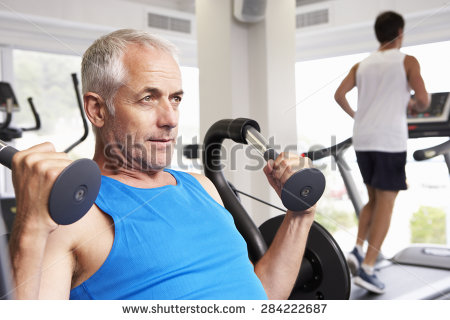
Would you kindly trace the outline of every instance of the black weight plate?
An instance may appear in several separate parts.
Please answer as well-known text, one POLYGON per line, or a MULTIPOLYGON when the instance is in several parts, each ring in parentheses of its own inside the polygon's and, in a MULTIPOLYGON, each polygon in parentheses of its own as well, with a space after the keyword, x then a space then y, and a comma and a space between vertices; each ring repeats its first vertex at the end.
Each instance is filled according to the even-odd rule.
MULTIPOLYGON (((298 278, 289 298, 293 300, 338 299, 349 299, 350 293, 350 276, 344 255, 336 242, 329 232, 316 222, 314 222, 309 233, 303 261, 300 269, 298 278)), ((281 215, 270 219, 263 223, 259 228, 267 244, 269 246, 283 220, 285 215, 281 215)))
POLYGON ((321 171, 315 168, 307 168, 298 171, 287 180, 282 189, 281 197, 283 205, 288 209, 294 211, 302 211, 307 209, 314 205, 321 197, 324 191, 326 183, 325 178, 321 171))
POLYGON ((67 225, 76 222, 84 216, 92 206, 97 197, 101 183, 101 175, 100 170, 94 161, 87 159, 80 159, 75 161, 61 172, 54 184, 49 197, 49 211, 52 218, 55 222, 61 225, 67 225))

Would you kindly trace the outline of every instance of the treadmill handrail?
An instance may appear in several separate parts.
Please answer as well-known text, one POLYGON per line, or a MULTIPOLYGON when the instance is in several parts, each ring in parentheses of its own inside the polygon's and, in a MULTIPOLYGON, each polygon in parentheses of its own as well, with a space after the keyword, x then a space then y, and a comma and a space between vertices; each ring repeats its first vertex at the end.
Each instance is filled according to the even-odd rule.
POLYGON ((450 140, 449 140, 445 142, 435 146, 431 147, 425 149, 417 150, 414 152, 413 156, 416 161, 421 161, 430 159, 440 155, 450 154, 450 140))
POLYGON ((327 148, 307 152, 302 154, 302 156, 307 157, 314 161, 314 160, 318 160, 332 155, 335 156, 340 154, 343 152, 352 145, 352 139, 351 137, 335 145, 331 146, 327 148))

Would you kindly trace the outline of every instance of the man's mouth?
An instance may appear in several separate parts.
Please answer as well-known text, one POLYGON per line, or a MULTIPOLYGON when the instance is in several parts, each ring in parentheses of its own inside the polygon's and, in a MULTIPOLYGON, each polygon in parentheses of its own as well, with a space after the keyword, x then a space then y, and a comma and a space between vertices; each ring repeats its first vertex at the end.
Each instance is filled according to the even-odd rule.
POLYGON ((166 138, 162 139, 149 139, 150 142, 157 143, 165 144, 166 143, 171 143, 175 140, 173 139, 169 139, 166 138))

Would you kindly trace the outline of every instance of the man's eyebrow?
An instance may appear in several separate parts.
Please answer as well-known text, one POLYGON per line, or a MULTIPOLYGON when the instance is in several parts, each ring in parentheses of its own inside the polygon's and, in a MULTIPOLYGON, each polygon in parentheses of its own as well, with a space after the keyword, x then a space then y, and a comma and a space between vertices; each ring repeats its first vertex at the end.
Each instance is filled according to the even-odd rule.
POLYGON ((145 93, 149 93, 156 94, 160 93, 160 90, 158 88, 150 87, 147 87, 143 88, 140 92, 139 90, 138 95, 144 94, 145 93))
MULTIPOLYGON (((161 90, 157 88, 151 87, 147 87, 138 92, 138 96, 139 95, 146 93, 149 93, 157 95, 161 94, 161 90)), ((183 90, 179 90, 175 92, 170 94, 171 96, 178 95, 183 95, 184 93, 184 91, 183 90)))
POLYGON ((184 95, 184 91, 183 90, 179 90, 171 94, 172 96, 177 95, 184 95))

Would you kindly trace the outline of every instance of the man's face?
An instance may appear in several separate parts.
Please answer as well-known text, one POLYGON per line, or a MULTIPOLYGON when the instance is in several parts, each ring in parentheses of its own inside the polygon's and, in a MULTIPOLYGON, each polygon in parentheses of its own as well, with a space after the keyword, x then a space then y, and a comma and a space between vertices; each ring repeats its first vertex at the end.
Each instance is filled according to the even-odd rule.
POLYGON ((118 146, 121 154, 126 158, 128 168, 145 171, 162 169, 170 164, 177 135, 179 114, 178 108, 183 94, 182 90, 181 75, 178 64, 170 55, 159 50, 148 48, 144 46, 132 45, 126 51, 123 58, 123 64, 127 71, 125 83, 118 90, 114 99, 115 113, 114 117, 108 116, 104 129, 104 141, 108 144, 118 146))

